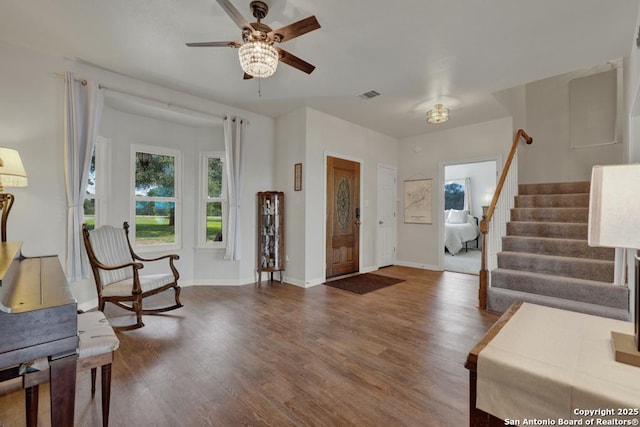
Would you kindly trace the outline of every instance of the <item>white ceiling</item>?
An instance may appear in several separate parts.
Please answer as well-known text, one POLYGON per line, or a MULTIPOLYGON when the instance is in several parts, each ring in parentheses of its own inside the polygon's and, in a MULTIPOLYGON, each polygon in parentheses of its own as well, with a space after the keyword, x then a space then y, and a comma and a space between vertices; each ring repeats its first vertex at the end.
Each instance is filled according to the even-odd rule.
MULTIPOLYGON (((318 67, 310 76, 281 63, 273 77, 261 81, 261 98, 258 94, 258 79, 243 80, 235 48, 187 48, 185 42, 240 40, 240 30, 214 0, 4 0, 0 1, 0 40, 75 59, 103 68, 269 116, 276 117, 304 105, 398 138, 489 120, 507 115, 491 93, 551 76, 604 63, 628 54, 634 42, 635 24, 640 0, 401 0, 264 0, 271 8, 263 22, 275 29, 314 14, 322 28, 282 44, 283 48, 318 67), (452 120, 443 125, 426 125, 425 108, 443 99, 451 109, 452 120), (358 96, 371 89, 382 95, 366 101, 358 96)), ((230 0, 250 23, 249 0, 230 0)))

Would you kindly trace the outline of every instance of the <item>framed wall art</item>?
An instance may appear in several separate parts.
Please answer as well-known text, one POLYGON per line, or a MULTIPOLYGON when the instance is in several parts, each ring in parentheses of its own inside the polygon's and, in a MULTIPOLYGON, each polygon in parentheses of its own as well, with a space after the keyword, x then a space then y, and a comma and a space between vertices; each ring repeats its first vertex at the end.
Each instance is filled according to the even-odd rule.
POLYGON ((432 224, 432 179, 417 179, 413 180, 404 180, 404 223, 427 224, 432 224))

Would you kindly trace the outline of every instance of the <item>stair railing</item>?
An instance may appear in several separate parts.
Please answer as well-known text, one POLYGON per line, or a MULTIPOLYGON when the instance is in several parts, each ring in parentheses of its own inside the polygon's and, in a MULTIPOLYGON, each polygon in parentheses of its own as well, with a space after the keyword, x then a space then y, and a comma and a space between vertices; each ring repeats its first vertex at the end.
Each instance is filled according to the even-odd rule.
POLYGON ((480 229, 482 236, 481 269, 479 273, 479 307, 486 310, 487 306, 488 280, 487 258, 488 254, 488 240, 487 235, 490 230, 490 224, 504 185, 511 168, 512 164, 520 139, 523 139, 527 144, 531 144, 533 140, 523 129, 519 129, 516 134, 510 151, 490 204, 483 214, 480 224, 480 229))

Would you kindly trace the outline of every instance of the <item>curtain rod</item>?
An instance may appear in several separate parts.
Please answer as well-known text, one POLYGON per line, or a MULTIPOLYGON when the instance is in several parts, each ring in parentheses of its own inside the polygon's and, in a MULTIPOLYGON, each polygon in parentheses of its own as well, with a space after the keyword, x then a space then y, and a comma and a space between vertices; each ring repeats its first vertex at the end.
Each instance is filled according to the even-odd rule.
MULTIPOLYGON (((209 113, 181 106, 164 101, 131 93, 116 89, 111 88, 103 84, 99 83, 98 86, 100 90, 104 90, 106 93, 110 92, 118 97, 124 98, 128 98, 133 101, 143 101, 147 104, 188 115, 210 120, 213 119, 217 119, 222 120, 225 116, 219 116, 209 113)), ((83 86, 87 86, 87 80, 85 79, 74 77, 74 80, 80 82, 83 86)), ((57 72, 53 74, 55 77, 64 79, 65 75, 64 73, 57 72)), ((248 121, 243 121, 249 125, 248 121)))
MULTIPOLYGON (((82 86, 86 86, 87 85, 87 81, 88 80, 75 77, 74 76, 74 81, 80 82, 82 86)), ((52 74, 57 78, 63 79, 65 78, 65 74, 60 72, 56 72, 52 74)))
POLYGON ((227 120, 230 119, 233 121, 231 122, 236 122, 237 119, 238 121, 239 119, 240 123, 244 123, 248 124, 248 120, 240 118, 238 118, 235 116, 231 116, 225 115, 223 118, 223 120, 227 120))
POLYGON ((99 88, 105 92, 105 95, 110 93, 117 98, 128 99, 135 102, 143 101, 145 104, 180 113, 208 120, 222 120, 222 116, 217 116, 209 113, 185 107, 157 99, 143 96, 115 89, 106 86, 102 84, 98 84, 99 88))

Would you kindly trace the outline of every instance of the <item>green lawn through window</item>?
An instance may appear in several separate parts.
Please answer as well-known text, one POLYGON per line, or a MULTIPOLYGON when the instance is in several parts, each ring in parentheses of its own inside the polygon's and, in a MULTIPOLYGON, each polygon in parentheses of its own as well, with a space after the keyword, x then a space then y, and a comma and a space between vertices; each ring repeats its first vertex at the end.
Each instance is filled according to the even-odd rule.
MULTIPOLYGON (((169 225, 169 217, 165 216, 137 216, 136 221, 136 240, 139 245, 168 244, 175 242, 175 225, 169 225)), ((221 217, 208 216, 207 219, 207 229, 206 233, 207 241, 214 241, 217 234, 222 232, 222 221, 221 217)), ((84 220, 90 230, 95 227, 95 216, 85 215, 84 220)))

